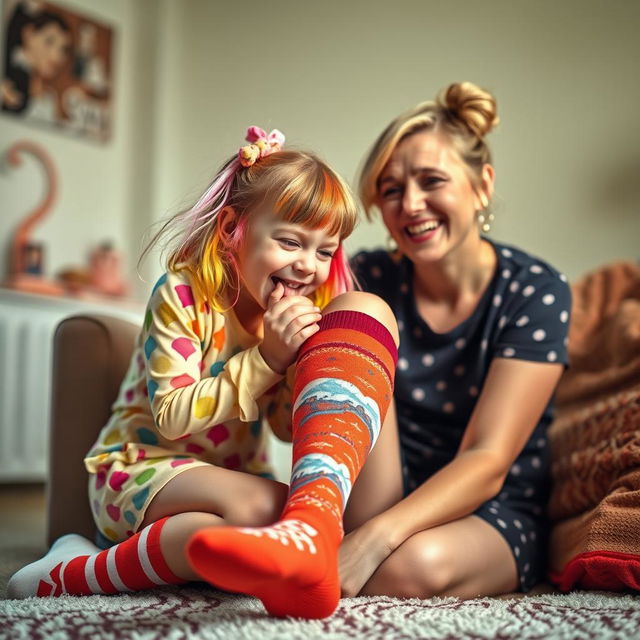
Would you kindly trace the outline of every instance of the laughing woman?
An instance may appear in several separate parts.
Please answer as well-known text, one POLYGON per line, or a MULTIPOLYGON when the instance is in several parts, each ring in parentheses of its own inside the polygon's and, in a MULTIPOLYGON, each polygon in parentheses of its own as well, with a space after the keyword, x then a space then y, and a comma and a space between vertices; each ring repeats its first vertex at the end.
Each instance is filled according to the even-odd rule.
POLYGON ((494 97, 472 83, 451 84, 436 101, 423 103, 396 118, 378 138, 365 162, 359 185, 365 210, 378 209, 397 250, 359 253, 353 263, 363 288, 382 297, 393 309, 401 332, 395 398, 399 435, 401 457, 393 449, 373 455, 354 489, 345 524, 351 532, 342 543, 340 571, 343 595, 384 594, 405 597, 456 596, 464 598, 528 589, 545 577, 547 523, 544 514, 549 475, 549 455, 546 431, 552 416, 552 395, 567 361, 566 340, 571 301, 566 278, 549 264, 521 250, 492 241, 484 235, 493 216, 489 212, 495 175, 485 137, 498 122, 494 97))

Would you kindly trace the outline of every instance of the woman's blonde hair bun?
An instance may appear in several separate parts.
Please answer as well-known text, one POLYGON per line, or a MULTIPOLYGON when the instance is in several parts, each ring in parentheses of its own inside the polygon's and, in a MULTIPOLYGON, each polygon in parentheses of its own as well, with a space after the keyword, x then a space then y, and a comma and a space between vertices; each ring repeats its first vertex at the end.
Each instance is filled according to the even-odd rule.
POLYGON ((495 128, 499 122, 497 114, 497 107, 495 98, 488 92, 471 82, 452 83, 438 96, 436 103, 451 117, 465 124, 471 132, 481 139, 495 128))

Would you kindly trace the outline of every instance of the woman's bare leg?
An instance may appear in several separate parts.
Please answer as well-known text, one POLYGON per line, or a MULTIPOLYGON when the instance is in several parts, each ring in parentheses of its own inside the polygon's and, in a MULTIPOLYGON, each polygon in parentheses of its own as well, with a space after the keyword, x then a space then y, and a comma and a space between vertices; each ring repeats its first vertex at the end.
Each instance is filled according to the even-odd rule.
POLYGON ((377 441, 353 487, 344 515, 344 523, 345 533, 349 533, 366 522, 373 517, 381 513, 401 500, 403 495, 402 473, 395 403, 391 402, 377 441))
POLYGON ((360 595, 386 595, 406 598, 411 597, 426 598, 436 596, 453 596, 465 599, 509 592, 518 589, 518 573, 516 563, 510 548, 503 536, 493 527, 477 516, 471 515, 459 520, 414 534, 401 545, 383 562, 361 590, 360 595))

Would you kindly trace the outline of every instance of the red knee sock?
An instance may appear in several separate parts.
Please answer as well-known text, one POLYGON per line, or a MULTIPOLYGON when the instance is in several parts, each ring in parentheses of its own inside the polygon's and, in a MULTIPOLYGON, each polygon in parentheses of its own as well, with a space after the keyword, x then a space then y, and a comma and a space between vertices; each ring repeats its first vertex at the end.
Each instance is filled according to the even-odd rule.
POLYGON ((293 465, 289 498, 279 522, 272 526, 259 528, 209 528, 195 534, 188 543, 187 552, 192 566, 203 578, 220 587, 258 596, 272 615, 312 618, 326 617, 336 609, 340 594, 337 570, 337 551, 343 535, 342 516, 350 491, 378 435, 391 398, 397 350, 388 329, 364 313, 340 311, 328 314, 320 323, 321 330, 305 342, 298 357, 293 394, 293 465))
POLYGON ((30 595, 44 596, 106 594, 147 589, 161 585, 184 583, 184 580, 174 575, 163 557, 160 546, 160 534, 166 518, 152 524, 127 540, 106 550, 93 554, 89 552, 96 547, 80 536, 73 534, 59 538, 45 557, 21 570, 11 580, 10 589, 18 598, 30 595))

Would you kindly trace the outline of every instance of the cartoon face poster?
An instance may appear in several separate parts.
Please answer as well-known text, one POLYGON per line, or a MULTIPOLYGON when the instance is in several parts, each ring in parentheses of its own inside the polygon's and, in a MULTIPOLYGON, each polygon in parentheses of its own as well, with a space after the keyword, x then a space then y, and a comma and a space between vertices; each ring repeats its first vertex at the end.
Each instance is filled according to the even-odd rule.
POLYGON ((68 134, 86 137, 104 143, 110 138, 112 127, 112 103, 113 89, 112 66, 113 29, 109 26, 64 7, 39 0, 4 0, 2 7, 2 40, 3 64, 0 82, 0 112, 3 116, 19 118, 25 122, 48 125, 68 134))

